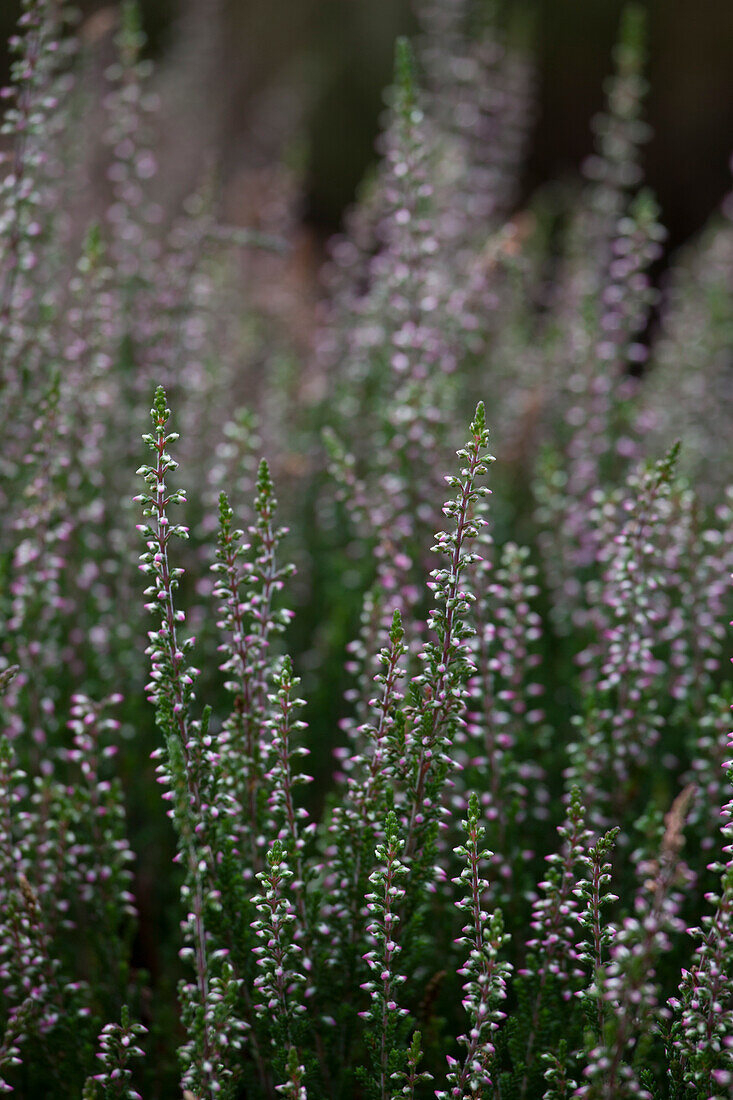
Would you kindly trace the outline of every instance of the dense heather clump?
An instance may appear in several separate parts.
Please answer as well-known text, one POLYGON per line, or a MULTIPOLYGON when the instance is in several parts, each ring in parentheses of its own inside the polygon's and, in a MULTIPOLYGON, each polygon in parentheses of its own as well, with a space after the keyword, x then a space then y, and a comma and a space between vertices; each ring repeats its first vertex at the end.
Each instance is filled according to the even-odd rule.
POLYGON ((724 1100, 733 1090, 733 685, 728 670, 733 562, 731 204, 671 270, 661 300, 651 277, 665 242, 654 197, 642 187, 644 23, 636 7, 625 12, 594 148, 570 206, 549 210, 547 195, 517 211, 518 173, 533 109, 531 62, 487 5, 421 0, 415 49, 400 41, 376 174, 332 247, 310 349, 291 339, 290 319, 257 313, 255 246, 282 250, 287 241, 221 225, 212 180, 179 212, 160 205, 152 138, 159 106, 134 3, 124 3, 102 94, 90 84, 94 60, 55 0, 24 0, 5 103, 0 186, 0 509, 0 1091, 26 1097, 344 1100, 412 1098, 724 1100), (93 99, 100 147, 75 136, 93 99))

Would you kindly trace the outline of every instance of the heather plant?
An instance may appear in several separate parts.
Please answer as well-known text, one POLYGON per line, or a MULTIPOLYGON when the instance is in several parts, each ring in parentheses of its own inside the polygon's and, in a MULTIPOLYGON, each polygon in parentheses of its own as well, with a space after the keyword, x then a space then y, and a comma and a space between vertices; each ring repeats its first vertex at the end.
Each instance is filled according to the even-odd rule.
POLYGON ((493 8, 421 2, 417 49, 399 42, 377 174, 332 250, 323 330, 305 371, 331 388, 296 416, 282 342, 246 398, 252 373, 240 360, 235 269, 207 182, 181 215, 162 209, 153 190, 155 100, 135 6, 125 4, 103 106, 108 180, 100 217, 80 228, 57 213, 71 178, 62 120, 79 110, 73 27, 54 2, 25 0, 3 133, 13 146, 1 184, 3 431, 0 554, 0 1090, 25 1097, 344 1098, 725 1098, 733 1085, 733 993, 729 624, 733 521, 724 401, 703 438, 707 379, 725 374, 727 226, 711 230, 678 266, 654 337, 652 268, 664 243, 657 208, 642 184, 643 23, 636 7, 623 17, 607 101, 573 215, 555 210, 556 233, 545 234, 546 207, 515 211, 520 154, 531 114, 529 66, 493 8), (300 497, 287 471, 306 454, 316 472, 300 497), (692 396, 668 404, 660 380, 677 372, 692 396), (151 429, 138 441, 152 392, 151 429))

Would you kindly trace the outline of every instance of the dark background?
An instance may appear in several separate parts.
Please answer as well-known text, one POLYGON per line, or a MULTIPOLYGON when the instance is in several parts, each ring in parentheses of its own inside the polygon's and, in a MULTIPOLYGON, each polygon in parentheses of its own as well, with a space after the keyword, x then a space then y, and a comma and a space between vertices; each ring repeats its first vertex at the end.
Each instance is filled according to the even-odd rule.
MULTIPOLYGON (((389 82, 395 35, 415 30, 409 0, 140 0, 151 52, 181 101, 181 143, 186 141, 185 117, 209 136, 212 156, 223 176, 234 178, 240 165, 282 154, 297 158, 307 180, 303 218, 321 234, 332 232, 372 160, 384 85, 389 82)), ((733 3, 729 0, 646 0, 649 17, 649 116, 655 135, 645 153, 647 180, 659 198, 672 245, 680 243, 701 226, 729 187, 728 159, 733 148, 733 3)), ((617 0, 503 0, 504 15, 513 33, 530 44, 538 63, 538 108, 524 183, 524 198, 544 181, 574 174, 590 148, 590 118, 600 107, 621 5, 617 0)), ((0 7, 0 39, 5 42, 18 14, 19 0, 5 0, 0 7)), ((89 26, 97 28, 101 8, 108 16, 116 5, 87 0, 80 5, 89 26)), ((7 71, 7 57, 1 55, 0 68, 7 71)))

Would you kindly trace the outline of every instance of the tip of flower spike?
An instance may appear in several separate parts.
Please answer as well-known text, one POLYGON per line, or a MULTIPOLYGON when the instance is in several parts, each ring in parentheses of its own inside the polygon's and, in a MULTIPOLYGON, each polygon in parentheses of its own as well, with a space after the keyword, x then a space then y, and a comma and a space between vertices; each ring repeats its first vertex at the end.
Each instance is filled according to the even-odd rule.
POLYGON ((219 510, 220 528, 227 528, 231 522, 233 517, 233 513, 229 503, 227 494, 222 490, 219 495, 219 510))
POLYGON ((659 484, 669 482, 673 477, 678 460, 681 448, 681 442, 678 438, 672 445, 664 457, 657 463, 656 468, 659 484))
POLYGON ((399 838, 399 827, 396 813, 391 809, 387 814, 385 822, 385 840, 388 847, 394 844, 399 838))
POLYGON ((154 425, 166 422, 170 416, 170 410, 167 406, 167 400, 165 390, 163 386, 158 386, 155 392, 153 406, 151 409, 151 416, 154 425))
POLYGON ((486 430, 485 411, 484 401, 479 401, 477 405, 474 417, 470 427, 471 432, 475 436, 482 436, 486 430))
POLYGON ((89 227, 86 234, 83 247, 84 253, 84 257, 89 265, 93 267, 97 265, 103 256, 104 248, 101 227, 98 221, 94 221, 89 227))
POLYGON ((125 44, 129 46, 132 41, 139 50, 144 43, 144 36, 142 18, 139 5, 136 0, 126 0, 122 7, 121 30, 122 37, 125 39, 125 44))
POLYGON ((643 56, 647 34, 647 20, 646 13, 642 5, 634 2, 626 5, 622 13, 620 22, 618 44, 616 48, 617 59, 620 67, 632 67, 636 69, 641 68, 643 61, 643 56))
POLYGON ((634 222, 650 231, 659 233, 662 237, 666 236, 666 231, 658 224, 661 213, 661 208, 653 191, 648 187, 642 187, 631 203, 629 210, 630 215, 634 222))
POLYGON ((401 614, 399 609, 394 609, 393 618, 390 633, 390 639, 393 645, 398 645, 402 640, 404 636, 404 631, 401 614))
POLYGON ((408 38, 401 36, 396 39, 395 50, 395 68, 394 81, 400 94, 400 105, 404 113, 408 113, 415 105, 416 97, 416 83, 414 51, 408 38))
POLYGON ((257 483, 257 491, 260 497, 271 498, 274 487, 267 460, 263 458, 260 462, 258 470, 257 483))
POLYGON ((272 847, 267 854, 267 861, 270 867, 276 870, 283 861, 283 848, 282 841, 278 839, 273 841, 272 847))

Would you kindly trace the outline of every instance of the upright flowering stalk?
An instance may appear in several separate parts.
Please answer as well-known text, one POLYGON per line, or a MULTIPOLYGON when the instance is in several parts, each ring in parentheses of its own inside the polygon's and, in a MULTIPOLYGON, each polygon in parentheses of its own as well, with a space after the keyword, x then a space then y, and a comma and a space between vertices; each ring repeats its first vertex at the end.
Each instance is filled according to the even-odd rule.
MULTIPOLYGON (((14 58, 11 68, 12 86, 3 90, 2 97, 6 102, 0 133, 12 140, 14 147, 0 156, 0 170, 4 170, 0 185, 0 238, 3 244, 0 262, 0 331, 5 348, 19 350, 23 347, 21 322, 28 311, 36 309, 39 304, 23 284, 38 263, 38 241, 46 215, 40 208, 47 197, 45 190, 47 163, 51 155, 48 142, 51 116, 58 104, 53 85, 61 55, 59 5, 53 0, 23 0, 17 33, 9 43, 14 58), (16 310, 15 327, 11 324, 16 310)), ((3 368, 4 372, 13 364, 13 357, 5 354, 3 368)), ((7 376, 2 376, 0 384, 8 382, 7 376)))
POLYGON ((39 400, 32 434, 26 442, 24 492, 20 495, 21 507, 9 504, 8 527, 13 539, 11 574, 7 592, 9 616, 5 625, 5 652, 22 670, 10 687, 5 703, 10 713, 10 733, 27 723, 37 746, 44 745, 52 729, 60 700, 58 666, 68 655, 64 645, 69 628, 64 618, 66 607, 63 595, 67 545, 76 521, 64 506, 64 481, 67 458, 63 441, 64 428, 60 415, 60 376, 56 375, 39 400))
MULTIPOLYGON (((384 207, 375 232, 376 251, 367 268, 368 290, 345 317, 350 347, 345 362, 352 389, 343 405, 343 413, 353 418, 354 389, 361 408, 348 444, 356 459, 354 463, 342 451, 334 465, 342 480, 345 501, 356 531, 374 546, 377 585, 382 595, 385 630, 395 607, 399 607, 408 629, 417 618, 427 534, 434 529, 436 483, 431 472, 443 469, 439 456, 447 452, 449 410, 455 407, 456 395, 453 379, 460 344, 461 291, 446 270, 447 248, 434 218, 434 134, 416 78, 414 56, 407 40, 398 41, 390 122, 384 136, 384 165, 379 194, 384 207), (436 457, 425 478, 413 477, 428 451, 436 457)), ((361 695, 371 689, 368 678, 361 695)))
POLYGON ((495 852, 491 889, 504 902, 519 887, 513 880, 519 853, 528 851, 528 826, 531 821, 544 821, 547 815, 547 788, 537 751, 538 733, 545 714, 538 704, 543 689, 538 677, 542 623, 534 606, 539 590, 536 582, 537 568, 529 562, 529 549, 509 542, 498 555, 492 554, 488 535, 478 543, 486 551, 470 568, 471 587, 477 598, 471 610, 477 633, 470 643, 476 669, 467 686, 471 696, 465 730, 457 731, 456 740, 466 757, 461 775, 455 779, 459 794, 454 797, 454 805, 466 790, 480 789, 490 843, 495 852))
MULTIPOLYGON (((733 1084, 733 800, 729 800, 722 805, 723 861, 711 864, 710 869, 721 873, 720 888, 706 895, 706 900, 715 907, 713 915, 703 917, 701 926, 688 929, 689 934, 699 941, 691 967, 683 970, 679 995, 668 1002, 674 1013, 669 1039, 670 1077, 678 1082, 685 1091, 703 1090, 705 1097, 723 1100, 733 1084)), ((733 782, 733 758, 723 761, 729 783, 733 782)), ((728 753, 733 749, 733 732, 728 732, 728 753)))
POLYGON ((610 958, 596 974, 594 995, 602 999, 606 1016, 600 1042, 589 1052, 584 1073, 585 1083, 577 1094, 585 1100, 621 1100, 626 1097, 648 1100, 650 1094, 641 1083, 639 1072, 644 1060, 635 1062, 636 1052, 643 1051, 665 1011, 659 1007, 659 988, 655 968, 660 957, 671 950, 670 934, 684 930, 679 915, 683 897, 679 887, 689 884, 689 873, 679 857, 684 839, 682 833, 687 808, 692 792, 688 789, 679 794, 666 818, 666 827, 658 859, 641 864, 640 871, 646 878, 635 897, 635 915, 625 918, 610 947, 610 958))
POLYGON ((490 914, 483 909, 483 900, 488 884, 479 871, 481 862, 490 859, 492 854, 480 846, 486 831, 479 823, 481 817, 478 798, 474 793, 469 803, 467 820, 462 823, 468 837, 466 843, 454 849, 455 853, 465 861, 465 868, 454 881, 462 890, 463 896, 456 904, 460 911, 467 915, 467 922, 457 943, 469 949, 468 959, 458 972, 465 980, 463 1006, 471 1023, 469 1032, 459 1037, 459 1043, 467 1049, 462 1063, 449 1055, 448 1090, 435 1092, 439 1100, 460 1100, 468 1094, 480 1093, 492 1087, 491 1065, 495 1052, 493 1038, 506 1014, 498 1008, 506 996, 506 983, 513 967, 498 956, 510 938, 504 932, 501 910, 490 914))
POLYGON ((369 702, 371 710, 367 720, 358 730, 364 748, 350 759, 345 789, 334 808, 328 828, 333 842, 327 853, 332 885, 329 895, 333 905, 333 918, 347 923, 338 939, 337 951, 352 946, 358 931, 371 856, 383 826, 385 794, 395 773, 397 747, 395 743, 396 712, 403 698, 398 682, 405 676, 404 659, 407 651, 400 613, 395 609, 388 644, 380 652, 381 671, 373 678, 378 691, 369 702))
POLYGON ((263 891, 251 899, 258 916, 252 924, 260 944, 254 949, 259 973, 254 982, 255 1010, 258 1016, 269 1019, 276 1075, 282 1079, 287 1071, 293 1086, 291 1059, 297 1056, 296 1044, 303 1030, 302 1022, 306 1009, 303 999, 306 980, 302 964, 302 950, 294 941, 295 908, 288 895, 293 874, 288 865, 284 845, 276 839, 267 857, 267 870, 256 873, 263 891))
POLYGON ((578 992, 578 997, 586 1006, 589 1016, 593 1018, 597 1036, 603 1035, 605 1014, 603 999, 599 983, 609 948, 616 933, 616 929, 603 910, 619 900, 618 896, 610 892, 608 888, 612 881, 612 867, 610 859, 619 829, 614 827, 598 839, 581 857, 581 862, 586 868, 586 877, 580 879, 572 892, 581 904, 577 920, 585 936, 576 945, 576 955, 578 962, 586 967, 591 980, 584 989, 578 992))
POLYGON ((17 1080, 25 1046, 33 1046, 33 1056, 28 1058, 22 1073, 30 1083, 77 1079, 85 1056, 85 1044, 93 1038, 88 1031, 95 998, 86 982, 70 980, 65 963, 64 939, 76 926, 77 905, 83 903, 80 864, 84 857, 83 844, 77 845, 74 830, 78 823, 72 788, 47 775, 29 783, 25 773, 19 769, 7 737, 0 738, 0 960, 3 1026, 0 1032, 0 1091, 12 1092, 12 1082, 17 1080), (64 1043, 61 1036, 69 1020, 74 1020, 79 1048, 64 1043))
POLYGON ((578 905, 575 895, 577 865, 583 860, 590 834, 585 828, 585 810, 577 787, 571 793, 567 821, 557 830, 563 843, 561 852, 546 857, 549 867, 547 878, 538 884, 545 896, 537 898, 533 905, 531 927, 534 936, 526 944, 529 954, 521 975, 532 979, 533 998, 531 1016, 523 1062, 524 1066, 520 1090, 520 1097, 527 1095, 531 1069, 535 1060, 539 1021, 547 986, 554 982, 566 1001, 570 998, 580 975, 574 937, 578 915, 578 905))
POLYGON ((276 1086, 276 1091, 289 1100, 307 1100, 307 1090, 304 1083, 305 1067, 299 1060, 297 1049, 291 1046, 288 1057, 287 1068, 288 1077, 284 1084, 276 1086))
POLYGON ((101 1071, 93 1075, 87 1082, 81 1100, 96 1100, 101 1096, 105 1100, 142 1100, 141 1094, 132 1087, 132 1073, 128 1064, 131 1059, 143 1057, 144 1051, 136 1044, 147 1031, 142 1025, 131 1022, 128 1007, 123 1004, 120 1024, 109 1024, 104 1027, 99 1037, 99 1051, 96 1056, 102 1064, 101 1071), (102 1089, 101 1094, 98 1087, 101 1085, 102 1089))
POLYGON ((681 485, 673 488, 672 501, 673 512, 667 524, 668 532, 662 558, 672 605, 664 637, 669 647, 670 693, 680 712, 714 714, 714 707, 705 707, 706 697, 716 687, 717 673, 721 666, 725 636, 724 620, 730 587, 727 577, 733 565, 733 486, 715 509, 715 526, 703 526, 707 516, 700 494, 681 485))
POLYGON ((458 246, 456 257, 466 258, 466 247, 475 233, 487 234, 508 216, 515 203, 527 133, 532 120, 531 85, 531 65, 528 59, 510 46, 496 16, 496 10, 485 8, 480 12, 467 0, 419 0, 415 8, 423 32, 417 44, 419 57, 425 69, 429 112, 439 126, 444 148, 440 176, 443 193, 437 191, 447 232, 458 246))
POLYGON ((106 76, 110 86, 104 102, 108 123, 104 139, 113 152, 107 174, 113 189, 114 201, 108 208, 107 215, 112 241, 111 252, 128 297, 128 306, 132 301, 132 283, 136 276, 144 282, 152 276, 151 263, 157 260, 160 248, 156 233, 151 231, 163 213, 146 199, 144 186, 157 170, 155 158, 149 146, 150 139, 148 118, 155 106, 155 100, 146 86, 151 71, 149 62, 142 59, 141 54, 145 41, 137 0, 126 0, 121 7, 121 24, 115 39, 118 55, 116 63, 107 70, 106 76))
POLYGON ((366 895, 369 918, 366 930, 372 946, 364 956, 373 976, 361 986, 370 994, 371 1007, 359 1015, 370 1023, 366 1036, 374 1065, 376 1093, 380 1100, 390 1100, 392 1093, 391 1078, 404 1068, 405 1052, 402 1046, 403 1019, 409 1014, 399 1003, 399 990, 407 978, 397 969, 397 960, 401 952, 398 929, 400 904, 406 894, 400 882, 410 871, 400 857, 404 847, 404 840, 400 836, 396 814, 391 810, 387 815, 384 828, 384 842, 377 845, 375 855, 378 865, 368 879, 374 889, 366 895))
POLYGON ((661 256, 664 231, 658 221, 658 207, 650 194, 643 192, 630 203, 628 212, 619 218, 610 246, 611 254, 601 289, 601 301, 595 338, 585 368, 572 378, 566 414, 570 435, 567 447, 568 479, 564 490, 568 497, 566 521, 571 551, 571 563, 577 567, 587 566, 593 549, 588 513, 593 491, 641 452, 639 440, 634 437, 634 417, 628 410, 639 384, 632 374, 646 359, 646 348, 640 341, 657 296, 649 281, 649 267, 661 256))
POLYGON ((583 167, 587 178, 594 183, 590 198, 593 225, 599 239, 608 243, 613 234, 617 219, 624 213, 626 200, 642 180, 641 149, 651 136, 650 128, 643 118, 643 103, 648 87, 644 74, 646 27, 644 9, 638 3, 627 3, 622 14, 616 47, 614 51, 615 71, 606 84, 606 110, 594 119, 593 127, 597 136, 596 150, 583 167))
POLYGON ((451 475, 445 479, 457 495, 444 505, 443 513, 454 521, 453 531, 438 531, 433 551, 447 559, 445 566, 433 571, 431 587, 437 604, 427 621, 436 639, 427 643, 420 655, 424 670, 413 682, 412 722, 404 767, 406 836, 406 855, 410 861, 417 860, 426 872, 433 852, 441 813, 440 799, 445 779, 453 764, 448 752, 455 731, 460 726, 467 696, 466 681, 476 670, 466 641, 474 633, 466 620, 475 597, 468 589, 466 571, 476 558, 466 547, 486 524, 475 505, 491 491, 479 483, 493 458, 487 453, 488 437, 483 403, 479 403, 470 428, 471 435, 467 445, 456 453, 465 463, 459 476, 451 475))
POLYGON ((677 437, 684 440, 680 466, 706 503, 717 503, 730 484, 733 449, 729 427, 733 410, 733 389, 730 382, 729 349, 733 308, 729 289, 733 280, 733 194, 729 191, 699 238, 684 247, 674 259, 665 286, 660 315, 660 328, 643 386, 639 425, 650 454, 670 446, 677 437))
POLYGON ((421 1083, 432 1081, 432 1075, 426 1071, 420 1071, 418 1067, 422 1057, 421 1041, 422 1037, 420 1031, 415 1031, 408 1052, 406 1070, 392 1074, 392 1080, 398 1083, 404 1082, 400 1091, 397 1095, 404 1097, 408 1100, 415 1100, 415 1090, 421 1083))
POLYGON ((267 788, 263 781, 268 749, 264 734, 273 716, 273 708, 268 699, 269 684, 274 670, 270 644, 290 620, 291 612, 275 607, 273 601, 294 568, 289 564, 279 564, 277 552, 286 529, 276 527, 274 520, 277 504, 267 463, 260 463, 255 504, 257 522, 249 529, 252 545, 244 544, 244 533, 233 528, 233 514, 225 494, 220 496, 217 562, 212 568, 217 578, 213 594, 220 599, 218 627, 225 635, 219 648, 226 658, 220 669, 229 675, 225 685, 234 696, 234 709, 223 725, 227 736, 227 754, 233 764, 221 778, 244 811, 241 828, 247 828, 244 840, 250 852, 252 873, 261 868, 264 823, 263 804, 267 788))
POLYGON ((705 713, 688 739, 688 753, 691 763, 683 781, 695 787, 698 793, 692 804, 688 819, 688 833, 702 857, 708 859, 713 851, 717 850, 719 840, 717 832, 720 826, 720 807, 726 804, 729 788, 725 765, 729 752, 727 737, 730 727, 730 710, 733 693, 730 688, 723 694, 712 693, 705 701, 705 713))
POLYGON ((291 659, 285 656, 279 671, 273 678, 275 690, 269 697, 274 715, 268 721, 270 741, 265 754, 270 768, 266 776, 270 790, 269 803, 271 826, 276 829, 287 857, 295 869, 295 877, 291 885, 296 901, 301 935, 308 935, 309 921, 306 906, 306 892, 307 878, 304 857, 306 838, 314 832, 316 824, 302 825, 309 817, 304 807, 296 806, 295 791, 298 786, 311 782, 311 778, 298 770, 296 761, 310 753, 307 748, 294 742, 307 725, 295 716, 306 703, 295 694, 300 681, 293 674, 291 659))
MULTIPOLYGON (((59 307, 64 291, 63 265, 67 254, 58 247, 59 215, 64 209, 58 151, 59 130, 68 120, 62 76, 74 38, 63 35, 63 7, 54 0, 22 0, 17 32, 10 40, 11 86, 1 90, 0 153, 0 343, 2 347, 0 386, 3 414, 3 442, 0 460, 0 509, 4 517, 0 551, 16 550, 18 567, 12 585, 21 592, 34 573, 44 594, 54 587, 64 558, 61 544, 75 522, 69 509, 59 511, 52 506, 59 489, 59 464, 67 457, 59 443, 59 326, 64 320, 59 307), (42 540, 36 553, 34 543, 47 522, 49 532, 59 532, 44 555, 42 540), (45 570, 55 575, 46 583, 45 570)), ((40 622, 37 635, 30 618, 17 641, 35 649, 34 662, 42 658, 46 631, 40 622)), ((43 607, 42 618, 58 618, 59 605, 43 607)), ((49 685, 49 695, 56 695, 54 676, 49 685)), ((47 661, 53 665, 54 657, 50 645, 47 661)), ((22 659, 24 676, 29 664, 22 659)))
POLYGON ((578 1083, 572 1075, 574 1071, 574 1055, 569 1052, 568 1044, 565 1040, 561 1040, 557 1054, 549 1053, 542 1055, 542 1061, 546 1067, 544 1074, 544 1079, 546 1086, 543 1096, 543 1100, 568 1100, 569 1097, 574 1096, 578 1087, 578 1083))
POLYGON ((114 1002, 125 993, 128 977, 128 951, 134 921, 137 917, 130 865, 134 858, 125 834, 124 808, 119 782, 103 778, 103 762, 117 755, 118 745, 102 743, 105 735, 119 728, 119 722, 106 714, 107 708, 123 701, 119 694, 96 704, 81 693, 72 698, 72 711, 68 727, 73 736, 73 746, 62 755, 82 774, 72 801, 74 840, 72 848, 81 903, 79 919, 85 934, 96 949, 99 967, 94 987, 101 992, 108 985, 114 1002))
MULTIPOLYGON (((454 289, 450 301, 458 336, 461 370, 485 370, 487 353, 491 357, 493 408, 505 382, 517 391, 518 357, 514 355, 505 380, 497 353, 511 311, 517 307, 517 280, 509 278, 501 254, 516 251, 515 226, 506 222, 517 203, 523 158, 533 117, 533 67, 529 58, 511 43, 495 7, 475 5, 468 0, 420 0, 415 6, 422 32, 416 44, 426 87, 426 113, 436 133, 436 165, 432 174, 434 193, 432 220, 446 279, 454 289)), ((494 414, 495 427, 501 426, 506 418, 494 414)))
POLYGON ((629 496, 599 502, 597 513, 604 549, 599 555, 603 570, 600 584, 589 584, 591 616, 598 640, 580 658, 588 671, 584 672, 586 715, 581 723, 582 739, 571 745, 568 778, 585 792, 591 821, 603 827, 607 820, 611 792, 604 782, 605 769, 611 768, 617 783, 613 800, 618 810, 637 768, 644 765, 650 748, 656 743, 663 719, 659 712, 658 687, 664 683, 666 667, 658 654, 671 601, 662 564, 662 548, 666 540, 670 492, 678 449, 674 447, 665 459, 628 480, 629 496))
POLYGON ((664 232, 658 223, 656 204, 648 194, 634 194, 641 178, 640 147, 649 134, 640 112, 646 85, 642 75, 644 60, 644 20, 641 8, 630 4, 623 14, 615 56, 617 70, 607 86, 607 112, 596 120, 597 151, 585 167, 590 183, 571 234, 567 268, 556 284, 561 288, 555 318, 560 336, 556 349, 557 369, 564 381, 556 394, 554 415, 563 420, 563 429, 554 431, 554 438, 563 437, 563 474, 559 486, 545 475, 538 480, 537 492, 541 502, 542 545, 550 581, 555 593, 555 619, 562 630, 568 630, 581 599, 583 573, 591 564, 598 546, 591 516, 594 492, 628 467, 629 460, 640 453, 639 441, 634 439, 628 405, 637 388, 633 375, 647 354, 641 339, 656 297, 649 280, 649 267, 660 255, 664 232))
POLYGON ((707 1099, 724 1100, 733 1084, 733 981, 731 977, 730 946, 733 936, 733 877, 730 861, 726 864, 719 891, 706 893, 706 900, 716 907, 713 916, 703 916, 702 926, 687 929, 699 942, 690 968, 682 970, 679 994, 668 1001, 674 1015, 668 1043, 669 1077, 680 1084, 684 1091, 701 1090, 707 1099))
POLYGON ((147 608, 159 617, 160 626, 150 633, 149 654, 152 660, 151 699, 156 705, 156 718, 167 743, 163 753, 159 749, 161 781, 170 787, 171 811, 187 873, 181 896, 189 911, 182 926, 188 945, 181 955, 194 966, 195 982, 181 983, 182 1014, 190 1036, 182 1051, 183 1084, 209 1099, 230 1094, 233 1083, 233 1060, 241 1044, 242 1023, 236 1015, 237 982, 222 970, 223 949, 215 947, 206 924, 217 916, 221 905, 216 872, 219 758, 208 730, 208 713, 201 722, 192 718, 193 685, 199 671, 186 663, 195 639, 178 640, 179 624, 185 620, 184 612, 176 608, 174 596, 183 571, 171 565, 169 550, 172 537, 188 538, 188 528, 169 521, 168 508, 186 501, 184 490, 170 491, 165 480, 178 466, 166 449, 179 437, 166 428, 170 415, 164 390, 159 386, 151 412, 154 431, 143 438, 155 456, 155 465, 141 467, 139 471, 150 489, 136 498, 153 522, 140 525, 148 549, 141 557, 141 569, 152 581, 145 594, 152 599, 147 608))
POLYGON ((58 963, 47 956, 48 942, 42 924, 38 901, 24 873, 20 869, 14 844, 13 825, 22 797, 21 784, 26 777, 18 768, 8 740, 4 735, 0 741, 0 886, 4 902, 0 918, 0 978, 3 984, 3 996, 6 1020, 0 1043, 0 1091, 13 1091, 4 1077, 10 1069, 21 1064, 21 1047, 38 1026, 42 1033, 51 1029, 58 1018, 57 1009, 49 1003, 53 998, 58 963))

